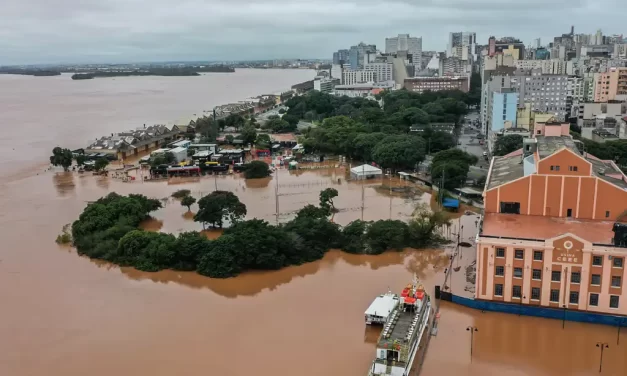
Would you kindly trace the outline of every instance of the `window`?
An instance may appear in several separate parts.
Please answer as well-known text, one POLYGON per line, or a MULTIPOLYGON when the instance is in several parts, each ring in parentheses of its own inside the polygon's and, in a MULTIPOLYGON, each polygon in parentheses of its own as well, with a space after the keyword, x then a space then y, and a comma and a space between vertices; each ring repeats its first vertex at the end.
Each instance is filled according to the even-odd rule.
POLYGON ((550 166, 550 170, 553 171, 560 171, 560 166, 552 166, 554 165, 550 166))
POLYGON ((550 290, 550 301, 553 302, 559 302, 559 295, 560 291, 557 289, 554 289, 550 290))
POLYGON ((619 276, 612 276, 611 282, 611 286, 620 288, 621 286, 621 277, 619 276))
POLYGON ((540 269, 533 269, 532 275, 532 279, 537 280, 541 280, 542 270, 540 269))
POLYGON ((610 308, 619 308, 619 296, 613 295, 611 295, 610 298, 610 305, 609 303, 610 308))
POLYGON ((540 300, 540 295, 541 291, 539 287, 532 287, 531 290, 531 299, 534 300, 540 300))
POLYGON ((624 267, 623 266, 623 258, 615 257, 614 256, 612 263, 613 261, 613 267, 620 268, 624 267))
POLYGON ((504 266, 496 266, 495 269, 495 275, 498 276, 504 276, 504 266))
POLYGON ((578 167, 576 166, 569 166, 569 171, 576 172, 578 171, 578 167))
POLYGON ((517 298, 521 298, 522 296, 521 290, 521 286, 515 285, 514 285, 512 289, 512 297, 517 298))
POLYGON ((518 202, 501 202, 500 205, 500 213, 515 214, 520 214, 520 203, 518 202))
POLYGON ((602 260, 603 260, 602 256, 593 256, 593 266, 602 266, 602 260))
POLYGON ((522 268, 514 268, 514 277, 517 278, 522 278, 523 274, 522 268))
POLYGON ((605 213, 605 217, 608 218, 610 217, 610 211, 606 211, 605 213))
POLYGON ((561 280, 561 271, 552 271, 551 277, 551 281, 556 282, 560 282, 561 280))
POLYGON ((542 261, 543 259, 543 252, 541 251, 534 251, 533 254, 533 260, 536 261, 542 261))
POLYGON ((569 208, 567 210, 567 217, 570 217, 568 218, 572 217, 572 210, 573 209, 569 208))
POLYGON ((581 280, 581 273, 579 272, 572 272, 571 275, 571 283, 574 283, 579 284, 581 280))
POLYGON ((497 296, 503 296, 503 284, 495 284, 495 291, 494 295, 497 296))
POLYGON ((515 259, 523 259, 524 257, 524 250, 517 249, 516 251, 515 249, 515 259))
POLYGON ((589 306, 598 306, 599 295, 595 293, 591 293, 589 299, 589 306))
POLYGON ((571 293, 570 291, 569 302, 571 304, 578 304, 579 302, 579 292, 577 291, 572 291, 571 293))
POLYGON ((591 279, 591 285, 597 285, 597 286, 601 284, 601 275, 599 274, 592 274, 591 279))
POLYGON ((503 248, 497 248, 496 251, 496 257, 500 258, 504 258, 505 256, 505 249, 503 248))

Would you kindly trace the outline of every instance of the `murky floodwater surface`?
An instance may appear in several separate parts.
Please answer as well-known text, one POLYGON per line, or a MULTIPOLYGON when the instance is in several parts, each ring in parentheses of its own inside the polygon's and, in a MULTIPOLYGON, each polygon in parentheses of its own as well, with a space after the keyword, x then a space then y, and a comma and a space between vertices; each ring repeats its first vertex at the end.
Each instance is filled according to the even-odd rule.
MULTIPOLYGON (((191 83, 183 79, 151 78, 132 80, 69 82, 83 86, 79 92, 55 78, 0 77, 0 116, 2 156, 11 163, 0 164, 5 179, 0 185, 0 375, 93 376, 128 375, 365 375, 373 356, 378 330, 364 326, 363 312, 375 296, 389 289, 399 290, 416 272, 429 290, 441 283, 448 260, 448 250, 416 250, 372 256, 349 255, 333 249, 320 261, 272 272, 256 272, 225 280, 211 279, 191 273, 168 271, 148 273, 81 258, 71 248, 58 246, 53 242, 63 225, 76 219, 87 203, 113 191, 123 194, 138 193, 164 199, 166 206, 143 225, 146 230, 173 232, 202 229, 178 202, 167 198, 175 189, 188 188, 196 197, 212 191, 217 181, 206 177, 195 183, 124 183, 116 179, 49 171, 39 167, 51 148, 65 138, 69 144, 81 146, 87 137, 127 128, 129 114, 154 111, 153 117, 165 121, 185 114, 186 107, 157 105, 191 83), (25 128, 15 125, 27 118, 25 128), (132 100, 118 99, 125 92, 132 100), (47 103, 42 93, 52 97, 47 103)), ((442 304, 439 334, 431 340, 422 375, 598 375, 599 357, 596 341, 609 343, 603 359, 603 375, 625 375, 627 335, 622 333, 618 346, 616 328, 566 322, 564 330, 560 321, 474 311, 450 304, 442 304), (469 325, 477 326, 471 363, 469 325)), ((288 220, 299 207, 318 201, 318 191, 330 186, 339 190, 335 220, 342 225, 356 219, 409 218, 416 204, 429 202, 429 194, 391 195, 378 182, 364 185, 362 211, 362 186, 345 181, 343 168, 294 173, 279 171, 280 221, 288 220)), ((275 222, 275 178, 250 183, 237 176, 217 178, 218 188, 235 192, 247 206, 249 216, 275 222)), ((227 93, 235 100, 267 90, 274 91, 306 79, 288 70, 286 81, 275 89, 278 71, 246 72, 245 81, 254 85, 253 93, 227 93)), ((193 89, 194 95, 219 96, 210 85, 193 89)), ((461 217, 466 229, 474 227, 475 216, 461 217)))

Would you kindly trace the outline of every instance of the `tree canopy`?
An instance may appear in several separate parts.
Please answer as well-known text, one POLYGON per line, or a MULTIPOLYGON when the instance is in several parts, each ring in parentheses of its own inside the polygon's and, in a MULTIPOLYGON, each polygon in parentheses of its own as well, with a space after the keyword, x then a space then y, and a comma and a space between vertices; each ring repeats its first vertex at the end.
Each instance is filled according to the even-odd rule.
POLYGON ((97 171, 103 171, 109 165, 109 161, 105 158, 99 158, 95 161, 94 165, 94 169, 97 171))
POLYGON ((493 155, 498 156, 503 156, 522 148, 523 146, 523 136, 519 135, 510 135, 508 136, 504 136, 498 137, 494 144, 493 155))
POLYGON ((245 179, 251 179, 264 178, 270 176, 270 170, 268 164, 263 161, 257 160, 251 162, 247 164, 246 169, 244 172, 245 179))
POLYGON ((326 209, 309 204, 297 212, 295 218, 277 227, 259 219, 237 220, 246 214, 245 207, 231 192, 216 191, 200 200, 199 208, 217 213, 206 222, 219 223, 223 218, 231 217, 232 223, 217 240, 210 240, 197 232, 184 232, 176 236, 164 233, 144 231, 139 228, 140 222, 148 217, 149 213, 162 207, 160 201, 149 199, 141 195, 122 196, 112 193, 87 206, 79 218, 72 225, 72 236, 78 252, 93 258, 106 260, 122 266, 132 266, 140 270, 155 271, 163 269, 194 270, 203 275, 218 278, 228 278, 247 270, 271 270, 321 259, 330 248, 337 248, 353 253, 377 254, 389 250, 400 250, 406 247, 424 247, 443 241, 436 229, 447 224, 445 216, 420 209, 408 223, 392 220, 365 222, 357 220, 342 228, 328 219, 326 209))
POLYGON ((456 148, 438 152, 433 157, 431 165, 431 172, 433 183, 439 186, 443 176, 444 178, 444 188, 449 189, 457 188, 463 186, 465 182, 471 165, 473 165, 477 163, 478 158, 475 156, 456 148))
POLYGON ((467 95, 459 91, 415 93, 404 90, 399 90, 383 94, 383 108, 375 101, 363 98, 338 97, 318 92, 312 92, 302 96, 292 98, 287 102, 288 110, 282 119, 294 117, 308 121, 322 121, 319 125, 304 132, 302 143, 307 152, 337 154, 366 162, 372 161, 385 167, 396 168, 412 168, 423 159, 428 146, 434 153, 455 146, 455 139, 450 133, 436 132, 429 128, 430 124, 443 122, 459 125, 467 111, 467 95), (426 128, 421 136, 413 135, 410 128, 415 126, 426 128), (398 136, 399 142, 393 142, 385 136, 398 136))
POLYGON ((201 222, 204 224, 209 224, 213 227, 223 228, 223 220, 228 220, 231 225, 245 216, 247 212, 245 205, 239 201, 238 197, 231 192, 218 190, 201 198, 198 202, 199 210, 194 217, 194 221, 201 222))
POLYGON ((50 158, 50 163, 56 166, 63 166, 64 171, 68 171, 70 166, 72 165, 73 156, 71 151, 66 148, 55 147, 52 152, 54 154, 50 158))
POLYGON ((193 196, 187 195, 188 196, 184 196, 181 200, 181 205, 187 207, 189 212, 190 209, 191 211, 191 204, 192 206, 195 202, 196 204, 196 200, 193 196))
POLYGON ((257 132, 254 126, 250 125, 246 125, 242 130, 240 137, 245 145, 253 144, 257 138, 257 132))

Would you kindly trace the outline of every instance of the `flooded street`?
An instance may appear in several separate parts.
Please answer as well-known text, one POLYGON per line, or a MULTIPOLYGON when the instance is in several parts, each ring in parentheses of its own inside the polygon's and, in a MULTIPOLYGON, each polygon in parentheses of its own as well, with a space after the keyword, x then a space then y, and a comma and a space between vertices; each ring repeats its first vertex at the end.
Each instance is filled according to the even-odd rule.
MULTIPOLYGON (((145 230, 171 232, 203 229, 177 201, 168 198, 176 189, 190 189, 196 198, 217 189, 233 191, 248 208, 248 216, 276 222, 275 188, 277 177, 249 182, 237 176, 206 177, 195 183, 140 182, 126 183, 111 178, 47 171, 37 167, 43 160, 21 156, 13 162, 31 173, 5 180, 0 186, 0 317, 0 375, 16 376, 209 375, 232 376, 248 375, 365 376, 375 352, 378 330, 365 327, 363 313, 375 296, 390 289, 399 291, 416 272, 429 291, 443 280, 450 250, 411 250, 374 256, 351 255, 333 249, 320 261, 272 272, 246 273, 231 279, 210 279, 193 273, 166 271, 151 274, 79 257, 74 250, 54 243, 63 226, 77 218, 87 203, 113 191, 123 194, 138 193, 164 199, 165 207, 144 225, 145 230)), ((442 302, 438 335, 432 339, 421 374, 427 376, 456 375, 599 375, 599 350, 594 346, 598 340, 610 344, 604 354, 602 375, 624 375, 627 368, 627 333, 622 333, 617 346, 617 328, 566 322, 564 330, 561 321, 476 311, 442 302), (470 358, 470 336, 466 326, 478 327, 470 358)), ((416 204, 429 202, 430 195, 416 190, 412 195, 392 194, 378 182, 363 185, 345 181, 343 168, 294 172, 278 171, 280 221, 287 221, 294 212, 309 203, 317 204, 319 191, 329 187, 338 189, 336 222, 344 225, 355 219, 409 218, 416 204)), ((25 152, 29 149, 28 132, 3 134, 2 151, 9 142, 25 152)), ((56 141, 55 130, 42 122, 40 140, 46 155, 56 141)), ((475 228, 475 216, 463 216, 461 223, 468 229, 475 228)), ((464 230, 466 240, 473 235, 471 230, 464 230)), ((75 125, 67 125, 66 131, 72 133, 75 125)), ((76 130, 82 134, 96 131, 76 130)), ((82 138, 71 142, 84 143, 82 138)))

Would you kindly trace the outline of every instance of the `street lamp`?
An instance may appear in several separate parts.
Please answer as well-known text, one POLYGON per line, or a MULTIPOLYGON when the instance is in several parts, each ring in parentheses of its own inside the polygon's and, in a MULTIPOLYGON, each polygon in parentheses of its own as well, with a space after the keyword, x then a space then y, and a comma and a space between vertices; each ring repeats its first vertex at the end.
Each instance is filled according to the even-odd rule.
POLYGON ((619 344, 621 328, 624 323, 624 320, 621 318, 617 318, 616 320, 618 325, 617 336, 617 345, 619 344))
POLYGON ((565 328, 566 314, 567 307, 564 303, 562 307, 563 309, 563 323, 562 327, 563 329, 565 328))
POLYGON ((601 342, 597 342, 596 345, 597 348, 600 348, 600 358, 599 369, 599 373, 601 373, 602 369, 603 351, 605 348, 609 348, 609 346, 607 343, 601 342))
POLYGON ((470 340, 470 351, 471 363, 472 361, 473 349, 473 345, 474 333, 477 332, 478 332, 478 328, 473 326, 469 326, 465 329, 470 332, 471 335, 470 340))
POLYGON ((520 301, 520 303, 519 316, 523 315, 522 314, 522 308, 524 299, 526 299, 526 296, 524 295, 522 295, 520 301))

